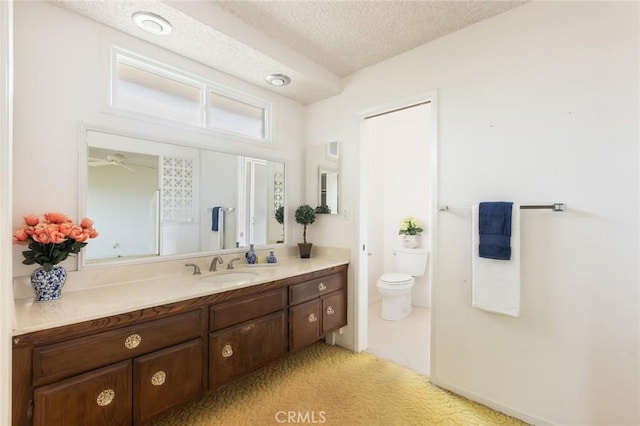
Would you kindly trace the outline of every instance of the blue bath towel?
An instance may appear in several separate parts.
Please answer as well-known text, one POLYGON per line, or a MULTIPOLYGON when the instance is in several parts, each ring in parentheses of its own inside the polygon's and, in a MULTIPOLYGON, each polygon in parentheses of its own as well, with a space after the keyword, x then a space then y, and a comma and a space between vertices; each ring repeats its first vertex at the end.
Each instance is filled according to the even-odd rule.
POLYGON ((503 260, 510 260, 511 256, 511 219, 513 202, 484 202, 479 204, 479 257, 503 260))
POLYGON ((213 207, 212 210, 212 231, 219 231, 218 226, 219 228, 219 216, 221 207, 213 207))

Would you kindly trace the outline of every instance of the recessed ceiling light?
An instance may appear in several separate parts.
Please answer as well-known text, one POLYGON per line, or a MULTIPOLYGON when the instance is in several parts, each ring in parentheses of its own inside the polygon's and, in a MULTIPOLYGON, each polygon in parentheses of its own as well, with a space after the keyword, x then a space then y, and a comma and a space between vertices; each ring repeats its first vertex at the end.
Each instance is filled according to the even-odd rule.
POLYGON ((266 77, 266 80, 270 85, 279 87, 284 86, 290 83, 291 79, 287 75, 276 73, 278 74, 272 74, 266 77))
POLYGON ((132 19, 138 27, 147 32, 157 35, 165 35, 172 32, 172 25, 164 18, 156 14, 149 12, 137 12, 132 15, 132 19))

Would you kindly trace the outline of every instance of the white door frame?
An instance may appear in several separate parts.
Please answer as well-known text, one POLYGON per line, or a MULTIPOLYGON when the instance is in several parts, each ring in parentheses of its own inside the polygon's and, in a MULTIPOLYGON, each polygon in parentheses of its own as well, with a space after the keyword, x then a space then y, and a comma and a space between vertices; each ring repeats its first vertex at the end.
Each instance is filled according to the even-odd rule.
POLYGON ((354 297, 354 315, 356 322, 354 341, 354 351, 364 351, 368 346, 368 195, 367 168, 368 170, 367 141, 365 118, 393 111, 428 102, 431 103, 430 162, 430 190, 431 216, 429 225, 430 245, 431 249, 429 274, 431 307, 430 312, 430 318, 431 330, 430 334, 431 376, 435 374, 434 323, 436 317, 435 294, 437 286, 434 280, 437 255, 438 202, 438 106, 437 91, 434 90, 367 109, 358 113, 359 129, 359 139, 357 144, 359 161, 358 168, 358 212, 356 250, 358 254, 355 258, 355 277, 356 289, 354 297))

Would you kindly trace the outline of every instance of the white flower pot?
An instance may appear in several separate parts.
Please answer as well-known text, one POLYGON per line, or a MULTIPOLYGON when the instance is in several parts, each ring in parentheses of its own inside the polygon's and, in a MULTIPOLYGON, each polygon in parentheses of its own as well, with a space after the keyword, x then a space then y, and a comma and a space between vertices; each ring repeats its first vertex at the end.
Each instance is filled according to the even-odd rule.
POLYGON ((419 244, 420 240, 420 235, 402 235, 402 243, 404 248, 417 248, 419 244))

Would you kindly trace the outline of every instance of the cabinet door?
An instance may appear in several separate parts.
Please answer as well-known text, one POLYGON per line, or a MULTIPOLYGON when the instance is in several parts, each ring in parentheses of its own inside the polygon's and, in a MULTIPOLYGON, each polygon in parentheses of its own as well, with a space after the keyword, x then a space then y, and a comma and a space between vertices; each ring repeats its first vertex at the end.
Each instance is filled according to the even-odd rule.
POLYGON ((163 412, 183 403, 196 398, 204 392, 202 373, 203 369, 203 348, 202 339, 197 339, 143 356, 134 359, 133 369, 134 385, 134 403, 133 420, 134 424, 141 424, 163 412))
POLYGON ((290 339, 289 343, 290 351, 294 351, 310 344, 316 341, 320 338, 320 323, 321 319, 320 315, 320 300, 316 299, 296 306, 290 307, 290 339))
POLYGON ((210 333, 209 342, 209 376, 210 390, 271 362, 283 356, 286 352, 286 336, 287 324, 285 311, 280 311, 275 313, 216 332, 210 333))
POLYGON ((78 424, 95 426, 100 425, 131 425, 132 390, 131 386, 132 370, 130 361, 124 361, 107 367, 35 389, 34 394, 34 410, 33 425, 37 426, 44 425, 49 426, 78 424))
POLYGON ((345 325, 346 325, 346 299, 344 291, 340 291, 322 298, 322 333, 323 335, 329 332, 334 331, 345 325))

